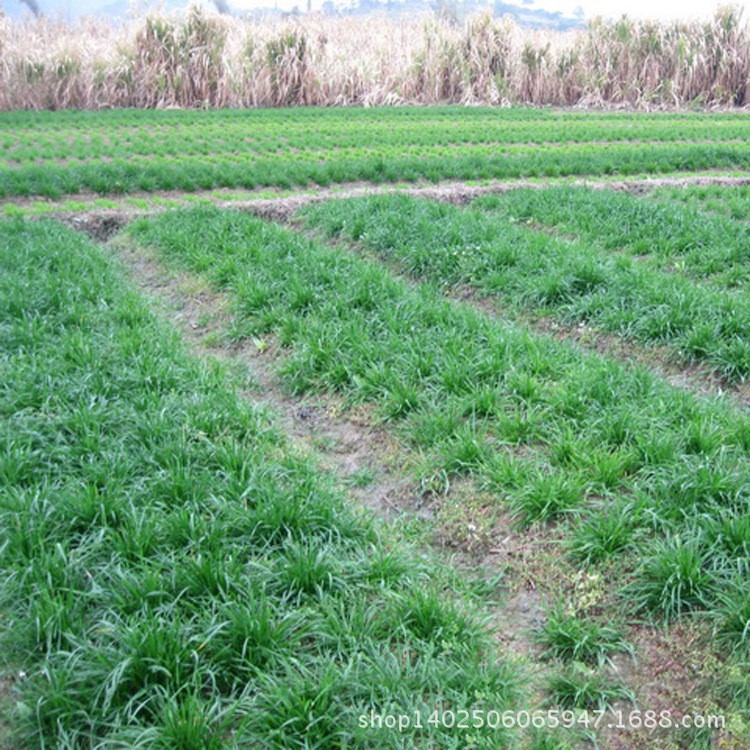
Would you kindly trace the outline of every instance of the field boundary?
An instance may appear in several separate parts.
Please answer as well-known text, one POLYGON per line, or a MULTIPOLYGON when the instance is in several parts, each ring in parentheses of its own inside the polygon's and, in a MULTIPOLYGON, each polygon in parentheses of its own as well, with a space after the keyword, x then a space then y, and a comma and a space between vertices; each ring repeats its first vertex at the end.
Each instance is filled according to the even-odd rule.
MULTIPOLYGON (((176 203, 182 200, 185 204, 205 201, 219 208, 251 213, 273 221, 287 221, 296 211, 305 206, 325 201, 386 194, 403 194, 458 205, 464 205, 481 196, 504 193, 516 189, 543 189, 553 185, 568 185, 641 194, 660 188, 694 186, 716 186, 733 187, 750 186, 750 176, 720 176, 701 174, 681 177, 641 178, 616 180, 588 179, 563 180, 555 179, 538 181, 524 180, 495 181, 481 185, 458 181, 427 186, 407 187, 388 185, 366 185, 339 186, 335 189, 326 188, 315 192, 307 190, 274 198, 253 198, 223 201, 214 191, 169 194, 176 203)), ((162 213, 178 206, 154 204, 145 208, 99 208, 53 211, 30 215, 29 218, 55 219, 67 224, 74 229, 83 231, 97 241, 107 241, 126 224, 135 219, 162 213)), ((28 204, 10 200, 0 205, 21 207, 28 204)), ((169 197, 163 193, 157 193, 161 200, 169 197)))

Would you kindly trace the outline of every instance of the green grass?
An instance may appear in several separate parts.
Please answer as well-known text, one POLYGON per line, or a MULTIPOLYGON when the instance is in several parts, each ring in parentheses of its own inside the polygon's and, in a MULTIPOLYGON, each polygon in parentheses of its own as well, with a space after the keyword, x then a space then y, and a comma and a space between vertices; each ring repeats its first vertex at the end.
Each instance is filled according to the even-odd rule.
MULTIPOLYGON (((653 196, 661 200, 688 206, 702 212, 713 213, 733 219, 743 221, 750 219, 750 185, 724 186, 717 185, 713 186, 693 186, 662 188, 653 191, 653 196)), ((743 227, 740 232, 745 232, 743 227)))
POLYGON ((673 205, 656 200, 649 194, 644 197, 637 197, 621 192, 580 188, 555 187, 543 190, 515 190, 503 195, 480 198, 472 204, 521 224, 540 225, 577 238, 587 244, 610 251, 624 251, 636 257, 646 266, 709 282, 715 288, 745 287, 750 269, 750 227, 724 217, 708 216, 692 206, 673 205))
POLYGON ((593 666, 605 664, 613 654, 624 652, 632 653, 632 648, 623 637, 617 628, 609 624, 602 624, 567 611, 563 605, 559 604, 547 612, 546 620, 537 635, 537 642, 542 646, 545 656, 567 662, 581 662, 593 666))
MULTIPOLYGON (((502 304, 523 311, 534 310, 566 323, 585 323, 638 342, 669 346, 679 358, 705 362, 727 380, 744 380, 750 373, 750 301, 744 294, 715 289, 648 266, 583 241, 568 241, 518 226, 507 218, 404 196, 377 196, 311 206, 300 214, 308 226, 318 228, 325 236, 346 239, 395 263, 407 275, 448 286, 469 285, 486 295, 497 297, 502 304)), ((494 207, 515 196, 515 190, 507 196, 480 199, 476 205, 494 207)), ((521 200, 550 202, 545 191, 524 191, 521 200)), ((579 195, 577 189, 563 188, 551 190, 551 195, 579 195)), ((583 191, 584 200, 593 201, 588 191, 583 191)))
MULTIPOLYGON (((695 609, 718 613, 722 596, 748 561, 745 548, 717 540, 714 518, 737 525, 748 511, 750 421, 723 401, 699 399, 672 388, 650 374, 525 331, 461 304, 445 302, 439 289, 423 284, 412 288, 392 277, 382 265, 248 216, 203 208, 139 221, 129 231, 134 240, 158 248, 165 259, 203 275, 233 296, 236 314, 232 332, 236 337, 276 335, 286 353, 279 364, 282 378, 291 392, 337 391, 347 403, 371 403, 378 418, 391 427, 411 450, 418 477, 434 490, 456 476, 472 477, 497 498, 498 507, 511 507, 520 525, 565 519, 566 539, 577 558, 592 561, 620 557, 620 583, 631 574, 635 584, 622 590, 624 609, 645 609, 656 619, 679 617, 695 609), (685 537, 700 552, 700 572, 687 586, 675 585, 673 540, 685 537)), ((442 258, 438 242, 430 250, 442 258)))
MULTIPOLYGON (((31 747, 296 748, 415 747, 428 741, 423 735, 359 729, 357 717, 371 710, 432 708, 436 702, 496 709, 515 705, 518 671, 497 660, 472 602, 446 590, 438 569, 409 550, 398 551, 369 520, 355 516, 318 467, 287 444, 262 410, 239 399, 223 369, 191 359, 179 338, 155 317, 124 280, 121 269, 99 248, 55 222, 0 223, 0 548, 3 658, 28 674, 14 691, 14 720, 19 744, 31 747)), ((466 748, 465 736, 453 730, 432 739, 443 747, 466 748)), ((497 748, 504 738, 495 731, 479 738, 480 745, 497 748)))
POLYGON ((598 672, 591 670, 580 664, 576 664, 549 677, 547 687, 550 705, 558 706, 566 710, 579 709, 603 711, 619 701, 633 701, 633 694, 620 683, 598 672))
POLYGON ((735 114, 688 114, 576 113, 547 110, 449 107, 338 109, 297 108, 290 110, 223 110, 207 112, 135 111, 0 113, 0 194, 0 198, 42 196, 55 199, 79 193, 119 194, 140 191, 171 190, 189 192, 223 187, 249 189, 338 184, 356 181, 384 183, 454 179, 471 180, 598 175, 602 176, 716 169, 741 169, 750 164, 749 125, 735 114))

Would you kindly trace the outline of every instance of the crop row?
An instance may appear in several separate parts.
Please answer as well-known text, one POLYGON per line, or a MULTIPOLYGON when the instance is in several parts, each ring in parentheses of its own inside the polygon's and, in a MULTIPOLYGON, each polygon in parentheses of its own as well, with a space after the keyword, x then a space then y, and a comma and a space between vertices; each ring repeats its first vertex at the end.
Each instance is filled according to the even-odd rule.
POLYGON ((599 119, 595 117, 574 121, 562 119, 532 121, 496 116, 473 117, 464 110, 455 110, 452 120, 424 113, 409 119, 394 116, 388 111, 371 112, 369 119, 343 117, 339 110, 319 119, 296 118, 289 123, 262 113, 248 112, 241 118, 228 117, 224 122, 207 117, 183 124, 166 122, 161 113, 152 113, 151 122, 133 127, 118 127, 109 113, 101 114, 99 123, 84 122, 78 129, 62 123, 25 130, 1 128, 4 119, 0 116, 0 150, 9 164, 21 164, 37 159, 121 157, 136 155, 197 154, 226 151, 264 154, 279 149, 315 150, 322 147, 355 148, 363 146, 384 146, 535 143, 615 143, 621 141, 652 141, 661 142, 690 141, 723 142, 747 139, 749 131, 746 122, 731 119, 712 121, 697 117, 691 121, 676 122, 667 119, 651 121, 599 119))
POLYGON ((254 158, 245 154, 197 157, 127 160, 82 163, 34 165, 0 171, 0 197, 39 195, 53 198, 88 190, 103 194, 166 189, 188 191, 218 187, 247 188, 340 183, 355 181, 384 182, 453 179, 484 179, 546 176, 632 174, 715 168, 737 168, 750 165, 750 145, 728 143, 708 146, 699 144, 616 144, 604 149, 592 144, 551 147, 526 146, 501 150, 485 147, 457 147, 446 150, 440 155, 406 155, 399 148, 355 149, 341 156, 335 149, 311 157, 304 153, 286 152, 273 157, 254 158))
MULTIPOLYGON (((411 735, 360 728, 357 717, 372 707, 431 710, 439 696, 451 705, 474 705, 478 695, 493 709, 508 707, 516 692, 516 672, 489 653, 488 638, 460 594, 445 598, 441 582, 420 557, 393 549, 369 522, 353 515, 325 475, 285 444, 262 411, 238 399, 225 372, 188 358, 184 346, 125 284, 119 267, 98 248, 54 223, 0 223, 0 317, 3 333, 0 354, 0 548, 3 661, 22 674, 14 688, 19 743, 42 747, 124 746, 215 749, 241 747, 402 747, 416 744, 411 735)), ((466 747, 462 732, 446 731, 434 740, 442 747, 466 747)), ((497 747, 498 731, 478 739, 482 746, 497 747)))
MULTIPOLYGON (((584 322, 640 342, 665 344, 683 357, 706 362, 727 379, 745 379, 750 373, 750 299, 739 293, 727 293, 641 264, 637 259, 615 255, 586 241, 566 241, 482 212, 401 196, 341 201, 313 208, 305 214, 309 223, 322 228, 326 234, 353 240, 395 262, 410 275, 449 285, 469 285, 513 308, 539 310, 564 322, 584 322)), ((479 198, 478 205, 493 207, 504 198, 479 198)), ((532 202, 545 191, 524 191, 532 202)))
MULTIPOLYGON (((222 144, 201 139, 200 144, 181 149, 173 144, 160 146, 147 154, 135 154, 125 158, 119 157, 118 162, 143 165, 154 159, 161 162, 182 161, 193 162, 235 159, 246 162, 255 158, 261 158, 266 161, 322 163, 333 158, 343 161, 374 157, 386 159, 409 159, 417 157, 425 159, 450 158, 457 154, 461 156, 503 156, 514 159, 533 152, 553 164, 558 153, 570 151, 582 153, 601 150, 600 143, 548 143, 537 145, 526 143, 476 143, 382 144, 323 145, 317 143, 307 148, 296 148, 282 141, 275 142, 269 147, 259 144, 238 143, 224 149, 222 144)), ((12 169, 25 166, 51 167, 49 156, 34 146, 27 151, 29 158, 22 161, 6 160, 5 166, 12 169)), ((100 164, 101 157, 72 156, 54 159, 54 164, 65 167, 100 164)), ((626 144, 609 145, 609 149, 619 146, 618 154, 632 152, 639 148, 659 148, 664 144, 654 141, 630 141, 626 144)), ((691 141, 679 145, 700 146, 715 148, 744 144, 740 141, 691 141)), ((105 163, 111 162, 111 157, 103 157, 105 163)))
MULTIPOLYGON (((750 186, 688 186, 680 188, 659 188, 652 193, 656 198, 680 204, 684 204, 703 212, 710 212, 741 221, 747 221, 750 217, 750 186)), ((738 231, 744 234, 744 228, 737 227, 738 231)))
MULTIPOLYGON (((145 138, 120 144, 108 144, 71 139, 63 143, 52 144, 41 139, 23 148, 13 148, 2 161, 2 165, 8 168, 44 163, 53 160, 58 163, 73 162, 87 163, 102 159, 108 161, 117 158, 132 160, 157 158, 207 156, 239 156, 289 159, 292 153, 302 159, 313 160, 328 158, 333 151, 338 156, 356 157, 366 154, 376 154, 388 158, 414 155, 431 156, 449 155, 457 151, 464 153, 504 153, 510 156, 527 151, 532 147, 539 151, 553 156, 560 148, 581 147, 601 148, 606 144, 610 148, 619 142, 615 139, 604 141, 569 140, 533 142, 526 138, 505 141, 488 138, 471 138, 458 141, 442 138, 369 139, 366 134, 359 134, 354 138, 322 137, 314 142, 296 143, 290 138, 249 138, 243 135, 231 140, 206 136, 176 141, 163 136, 145 138)), ((683 145, 716 147, 744 143, 743 139, 722 139, 714 138, 686 140, 623 139, 629 147, 644 147, 676 143, 683 145)))
MULTIPOLYGON (((206 208, 172 213, 131 225, 132 238, 159 249, 166 261, 182 265, 233 292, 237 317, 232 328, 234 336, 276 336, 286 353, 279 372, 292 391, 338 391, 349 403, 369 402, 416 454, 419 478, 434 489, 455 475, 473 476, 524 524, 566 519, 567 550, 576 558, 591 563, 617 559, 633 580, 622 589, 623 607, 670 619, 692 610, 709 610, 716 618, 718 639, 740 652, 748 646, 750 602, 744 581, 750 546, 748 515, 750 479, 750 420, 721 400, 702 400, 672 388, 648 373, 523 330, 461 304, 446 301, 434 285, 409 286, 393 278, 381 264, 244 215, 206 208)), ((317 208, 308 213, 324 220, 326 209, 351 216, 361 226, 378 202, 365 201, 317 208)), ((423 266, 430 267, 429 254, 436 252, 450 271, 460 264, 461 251, 441 252, 439 243, 422 249, 423 266)), ((407 223, 416 239, 424 231, 422 222, 407 223)))
POLYGON ((451 106, 411 107, 357 107, 337 108, 315 107, 198 110, 192 109, 153 110, 139 109, 116 109, 100 111, 20 111, 0 112, 0 132, 36 131, 67 129, 94 132, 101 128, 107 133, 126 128, 145 128, 160 126, 172 129, 200 127, 228 127, 250 123, 260 129, 285 127, 293 132, 307 128, 359 129, 385 122, 398 128, 419 123, 434 127, 453 128, 506 126, 510 123, 522 122, 528 128, 547 125, 556 128, 571 123, 580 128, 588 125, 637 128, 661 126, 678 130, 702 125, 707 133, 714 127, 728 125, 742 127, 747 121, 742 111, 713 113, 689 112, 637 112, 621 111, 603 112, 560 110, 541 108, 463 107, 451 106))
POLYGON ((544 190, 513 190, 503 195, 478 199, 473 205, 503 217, 509 221, 534 227, 545 227, 608 251, 625 251, 640 260, 644 265, 705 282, 716 288, 746 287, 750 272, 750 226, 719 216, 709 216, 694 208, 657 201, 650 196, 636 197, 625 193, 572 187, 552 187, 544 190))

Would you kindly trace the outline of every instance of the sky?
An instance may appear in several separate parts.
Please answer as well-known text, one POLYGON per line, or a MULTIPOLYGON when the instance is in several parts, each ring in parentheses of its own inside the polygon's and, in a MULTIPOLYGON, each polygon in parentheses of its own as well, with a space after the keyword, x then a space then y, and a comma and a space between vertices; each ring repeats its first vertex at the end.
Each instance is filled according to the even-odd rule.
MULTIPOLYGON (((643 18, 660 18, 665 19, 678 18, 683 19, 712 17, 717 7, 728 3, 711 0, 645 0, 574 0, 552 0, 548 3, 543 0, 537 4, 546 9, 553 4, 562 12, 570 12, 579 4, 584 10, 587 18, 592 18, 598 15, 606 17, 618 17, 624 13, 633 16, 643 18)), ((745 18, 750 16, 750 2, 738 2, 733 4, 743 6, 745 18)))
MULTIPOLYGON (((586 18, 592 18, 598 15, 606 17, 618 17, 625 13, 639 18, 682 19, 711 17, 718 6, 726 3, 718 0, 648 0, 534 0, 534 6, 550 11, 559 11, 570 16, 579 5, 583 8, 586 18)), ((113 0, 38 0, 43 10, 54 15, 56 11, 65 16, 69 15, 71 10, 76 7, 82 12, 92 12, 88 9, 98 9, 108 5, 113 0)), ((231 6, 239 10, 248 10, 260 7, 271 7, 275 5, 282 10, 291 10, 295 5, 304 10, 307 5, 307 0, 229 0, 231 6)), ((14 10, 20 9, 19 0, 0 0, 0 4, 4 5, 12 14, 14 10)), ((735 0, 734 4, 743 6, 745 18, 750 19, 750 0, 735 0)), ((312 0, 313 9, 320 9, 324 0, 312 0)), ((333 0, 342 5, 344 0, 333 0)), ((508 0, 520 4, 521 0, 508 0)))
MULTIPOLYGON (((618 17, 625 13, 639 18, 682 19, 712 17, 717 7, 726 3, 719 0, 646 0, 535 0, 534 5, 550 11, 559 11, 571 16, 576 7, 582 7, 588 19, 600 15, 607 17, 618 17)), ((255 7, 272 5, 274 0, 230 0, 234 7, 248 9, 255 7)), ((290 9, 297 4, 302 8, 306 7, 306 0, 276 0, 279 8, 290 9)), ((743 2, 734 2, 744 8, 746 18, 750 17, 750 0, 743 2)), ((324 0, 312 0, 313 8, 319 8, 324 0)), ((514 2, 520 4, 520 0, 508 0, 514 2)))

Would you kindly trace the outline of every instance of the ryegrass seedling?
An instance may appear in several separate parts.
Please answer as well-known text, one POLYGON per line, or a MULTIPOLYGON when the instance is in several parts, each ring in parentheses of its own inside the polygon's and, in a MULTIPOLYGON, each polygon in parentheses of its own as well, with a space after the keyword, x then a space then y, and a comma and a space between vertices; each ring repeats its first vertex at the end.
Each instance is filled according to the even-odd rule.
POLYGON ((638 568, 636 580, 630 586, 631 595, 636 609, 647 612, 666 621, 677 619, 696 609, 704 609, 710 605, 717 592, 717 582, 710 572, 708 551, 700 546, 700 540, 671 536, 651 544, 638 568))
POLYGON ((546 686, 549 704, 566 709, 604 710, 621 701, 634 701, 632 692, 623 685, 615 681, 611 678, 582 664, 574 664, 564 670, 550 676, 547 681, 546 686))
POLYGON ((541 473, 528 479, 524 486, 511 493, 509 499, 510 508, 523 525, 541 521, 547 521, 576 510, 583 500, 585 482, 581 476, 549 473, 541 473))
POLYGON ((623 652, 632 653, 632 647, 623 637, 616 627, 606 624, 600 624, 595 621, 567 611, 561 603, 547 611, 545 623, 536 634, 536 640, 542 647, 546 656, 566 662, 581 662, 593 666, 601 666, 607 662, 612 654, 623 652))
POLYGON ((614 504, 615 507, 609 507, 611 501, 605 500, 596 511, 586 518, 582 519, 572 526, 569 544, 571 552, 576 560, 589 564, 600 563, 627 550, 635 540, 639 524, 638 506, 630 503, 614 504))

